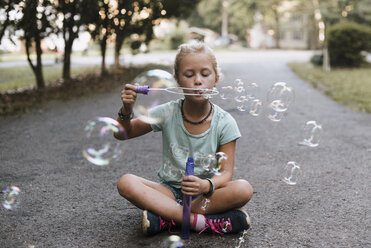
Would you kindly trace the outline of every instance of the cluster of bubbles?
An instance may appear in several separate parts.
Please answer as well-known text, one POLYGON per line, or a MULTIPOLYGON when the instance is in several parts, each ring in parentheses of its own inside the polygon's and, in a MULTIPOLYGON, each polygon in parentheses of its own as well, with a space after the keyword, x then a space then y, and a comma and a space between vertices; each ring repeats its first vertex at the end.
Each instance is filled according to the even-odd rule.
POLYGON ((219 95, 222 100, 234 100, 236 103, 236 107, 239 111, 243 112, 247 112, 254 116, 258 116, 262 109, 262 101, 256 98, 256 94, 259 87, 256 83, 250 83, 246 84, 240 79, 236 79, 233 84, 234 85, 229 85, 220 87, 219 91, 219 95))
POLYGON ((181 237, 177 235, 170 235, 170 236, 166 238, 163 242, 163 248, 179 248, 184 247, 184 242, 182 238, 181 240, 181 237))
POLYGON ((126 135, 125 130, 120 123, 113 119, 108 117, 98 117, 89 121, 84 128, 84 133, 82 139, 82 153, 83 157, 87 159, 91 163, 98 166, 105 166, 109 164, 113 161, 119 160, 124 151, 123 144, 124 143, 114 138, 114 134, 124 136, 126 135))
MULTIPOLYGON (((222 86, 219 90, 219 95, 222 100, 229 100, 233 99, 236 103, 236 109, 242 112, 247 112, 254 117, 259 116, 263 109, 263 101, 257 98, 257 91, 259 90, 259 86, 255 83, 249 83, 245 84, 241 79, 236 79, 232 85, 222 86)), ((277 122, 281 120, 284 116, 290 104, 294 101, 295 97, 294 90, 290 87, 284 82, 277 82, 271 86, 267 93, 267 116, 271 121, 277 122)))
POLYGON ((246 237, 247 239, 247 234, 248 234, 247 230, 243 230, 245 231, 241 232, 241 235, 237 240, 235 248, 239 248, 243 247, 243 246, 245 242, 246 237))
POLYGON ((20 202, 20 198, 21 190, 16 186, 11 186, 9 187, 8 187, 2 191, 3 196, 3 200, 2 203, 3 207, 7 209, 8 210, 13 210, 19 206, 20 202))

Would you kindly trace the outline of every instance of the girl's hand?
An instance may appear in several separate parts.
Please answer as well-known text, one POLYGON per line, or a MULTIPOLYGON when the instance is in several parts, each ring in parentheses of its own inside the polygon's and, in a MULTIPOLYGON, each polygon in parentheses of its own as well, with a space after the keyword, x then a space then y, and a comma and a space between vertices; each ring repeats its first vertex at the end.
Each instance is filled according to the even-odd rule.
POLYGON ((124 88, 121 92, 121 99, 123 104, 123 108, 122 113, 125 114, 129 114, 133 112, 133 107, 136 101, 137 94, 136 91, 136 86, 131 84, 125 84, 124 88))
POLYGON ((184 195, 195 196, 201 194, 207 193, 209 190, 209 185, 210 183, 206 180, 200 179, 199 177, 195 176, 183 176, 181 183, 181 190, 184 195))

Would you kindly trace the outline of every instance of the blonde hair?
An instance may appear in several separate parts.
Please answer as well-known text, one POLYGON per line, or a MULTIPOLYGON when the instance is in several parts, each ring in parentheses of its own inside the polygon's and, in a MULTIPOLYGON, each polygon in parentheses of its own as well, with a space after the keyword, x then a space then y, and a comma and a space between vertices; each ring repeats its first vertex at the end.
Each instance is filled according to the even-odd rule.
POLYGON ((204 53, 209 55, 210 59, 211 62, 216 75, 216 79, 219 80, 220 76, 220 70, 213 50, 204 43, 202 42, 195 42, 197 43, 188 44, 188 43, 180 45, 177 52, 175 59, 174 66, 174 78, 178 81, 179 77, 178 76, 180 64, 182 59, 187 55, 193 53, 204 53))

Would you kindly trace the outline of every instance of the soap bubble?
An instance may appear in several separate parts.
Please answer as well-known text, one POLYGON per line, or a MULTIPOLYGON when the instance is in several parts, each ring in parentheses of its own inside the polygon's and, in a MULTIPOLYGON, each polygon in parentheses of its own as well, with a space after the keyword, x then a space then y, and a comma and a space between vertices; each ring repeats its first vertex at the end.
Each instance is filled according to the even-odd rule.
POLYGON ((287 86, 288 85, 284 82, 278 82, 271 86, 271 87, 267 93, 267 101, 270 103, 278 100, 281 102, 280 107, 281 111, 286 111, 291 103, 294 101, 295 96, 294 92, 292 88, 287 86))
POLYGON ((258 84, 254 83, 250 83, 246 86, 245 87, 246 91, 246 95, 248 98, 249 99, 255 99, 257 92, 258 88, 259 88, 258 84))
POLYGON ((203 168, 207 171, 209 171, 217 175, 220 175, 220 171, 222 164, 223 161, 228 159, 228 156, 223 152, 217 152, 215 155, 211 154, 205 157, 202 161, 203 168))
POLYGON ((222 225, 222 232, 224 233, 231 232, 232 230, 231 223, 228 221, 224 221, 222 225))
POLYGON ((184 241, 179 236, 175 235, 172 235, 165 239, 165 241, 163 243, 163 247, 166 248, 179 248, 184 247, 184 241))
POLYGON ((221 99, 225 100, 230 99, 232 99, 234 95, 234 88, 231 86, 224 86, 220 88, 219 92, 221 99))
POLYGON ((268 107, 268 113, 267 115, 269 119, 275 122, 281 121, 281 120, 284 116, 285 112, 285 108, 282 106, 284 106, 281 100, 275 100, 271 102, 268 107))
POLYGON ((291 185, 296 185, 298 180, 300 179, 301 174, 300 165, 297 163, 293 161, 291 161, 287 163, 283 170, 282 175, 282 179, 286 184, 291 185))
POLYGON ((245 242, 245 240, 247 237, 247 230, 244 230, 241 234, 241 236, 237 239, 237 243, 235 247, 236 248, 241 248, 245 242))
POLYGON ((99 166, 103 166, 108 165, 111 161, 118 160, 123 153, 123 142, 116 139, 114 136, 115 133, 119 133, 125 137, 126 133, 123 127, 115 120, 111 118, 107 117, 98 117, 89 121, 85 127, 83 136, 82 141, 82 153, 85 158, 90 162, 95 165, 99 166))
POLYGON ((204 198, 202 201, 202 205, 201 208, 203 211, 207 211, 206 210, 209 205, 210 201, 208 198, 204 198))
POLYGON ((316 121, 308 121, 305 126, 304 129, 304 140, 299 143, 301 145, 303 145, 311 147, 317 147, 319 144, 320 139, 320 135, 322 131, 322 126, 316 123, 316 121))
POLYGON ((3 201, 2 203, 3 207, 9 210, 13 210, 19 206, 20 200, 20 194, 21 192, 19 188, 15 186, 9 186, 11 187, 7 187, 4 191, 3 189, 3 201))
MULTIPOLYGON (((164 99, 162 90, 151 90, 147 96, 143 97, 138 97, 133 109, 135 116, 136 116, 143 121, 150 124, 154 124, 159 123, 163 121, 163 117, 158 117, 150 116, 149 113, 151 109, 165 102, 164 99)), ((165 89, 171 87, 176 87, 177 83, 174 78, 172 74, 164 70, 156 69, 152 70, 146 71, 138 75, 132 82, 141 86, 148 85, 152 89, 165 89)))
POLYGON ((244 101, 246 98, 246 91, 244 87, 245 86, 238 86, 234 88, 235 92, 235 98, 234 96, 235 101, 240 102, 244 101))
POLYGON ((241 96, 237 99, 239 99, 237 102, 237 110, 242 111, 240 112, 244 112, 248 110, 249 101, 247 97, 245 96, 241 96))
POLYGON ((248 101, 250 102, 249 105, 249 111, 250 115, 254 116, 258 116, 261 112, 262 108, 262 101, 258 99, 253 99, 255 100, 248 101))

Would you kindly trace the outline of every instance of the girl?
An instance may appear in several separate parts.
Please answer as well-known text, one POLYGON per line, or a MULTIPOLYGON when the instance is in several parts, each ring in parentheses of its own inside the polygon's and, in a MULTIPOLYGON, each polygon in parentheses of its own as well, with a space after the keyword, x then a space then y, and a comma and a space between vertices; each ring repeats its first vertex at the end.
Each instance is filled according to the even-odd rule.
MULTIPOLYGON (((159 183, 155 182, 130 174, 123 175, 119 180, 117 186, 120 194, 136 206, 143 209, 142 231, 147 235, 152 235, 182 223, 182 206, 176 202, 185 195, 192 196, 192 203, 190 224, 193 230, 202 232, 206 230, 217 233, 236 233, 250 228, 250 220, 246 211, 241 208, 251 199, 253 192, 251 185, 246 180, 238 180, 232 181, 236 142, 241 135, 237 125, 232 116, 201 95, 187 95, 182 99, 166 103, 156 107, 150 111, 150 116, 162 117, 162 123, 148 124, 138 118, 132 119, 133 107, 137 98, 136 86, 127 83, 121 93, 123 106, 119 111, 118 121, 124 126, 127 134, 115 134, 116 139, 122 139, 138 137, 152 131, 162 131, 163 153, 163 164, 158 173, 159 183), (220 174, 216 175, 203 169, 200 163, 202 157, 222 151, 229 158, 221 162, 220 174), (182 176, 180 172, 184 172, 188 154, 193 154, 195 161, 194 176, 182 176), (205 197, 210 201, 206 209, 202 207, 205 197), (172 117, 165 118, 169 113, 173 113, 172 117)), ((212 50, 203 43, 184 44, 179 47, 174 66, 174 76, 180 88, 211 89, 217 85, 220 75, 216 59, 212 50)))

